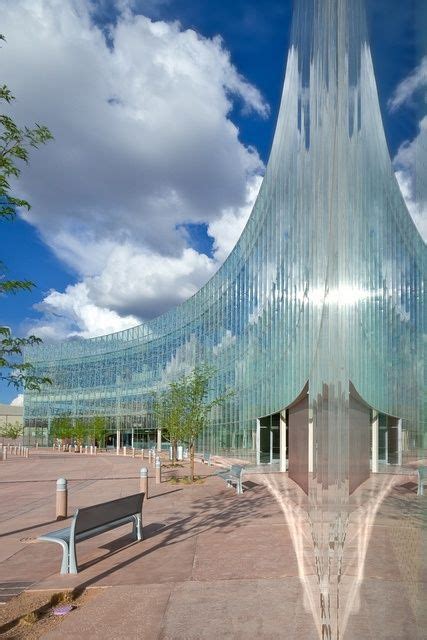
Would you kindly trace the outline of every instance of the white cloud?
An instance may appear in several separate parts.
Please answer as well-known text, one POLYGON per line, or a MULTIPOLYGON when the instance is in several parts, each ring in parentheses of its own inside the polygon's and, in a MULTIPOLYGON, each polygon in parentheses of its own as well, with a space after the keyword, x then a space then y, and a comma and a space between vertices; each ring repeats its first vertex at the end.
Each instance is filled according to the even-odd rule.
POLYGON ((100 334, 100 327, 103 333, 110 333, 138 325, 138 319, 133 315, 123 316, 107 308, 99 306, 92 301, 89 296, 89 290, 86 282, 81 282, 75 285, 69 285, 63 293, 53 290, 46 296, 40 305, 40 309, 44 314, 44 318, 33 327, 39 337, 47 341, 75 337, 89 338, 100 334))
POLYGON ((416 67, 412 73, 399 83, 388 103, 388 107, 392 112, 411 101, 415 93, 427 87, 427 56, 422 58, 422 59, 420 64, 416 67))
POLYGON ((20 394, 19 394, 12 400, 10 404, 11 406, 15 406, 22 407, 23 405, 23 401, 24 397, 22 393, 20 394))
POLYGON ((248 181, 246 191, 246 198, 243 206, 226 208, 222 213, 220 218, 210 223, 208 227, 208 233, 214 240, 214 251, 216 260, 222 263, 233 249, 243 230, 249 217, 258 194, 262 181, 261 176, 255 175, 248 181))
POLYGON ((3 30, 9 42, 1 51, 4 80, 18 98, 13 107, 13 115, 21 123, 41 122, 50 126, 56 140, 35 153, 20 179, 19 192, 34 205, 28 218, 59 258, 76 272, 80 281, 63 292, 50 292, 40 307, 51 319, 43 318, 37 330, 53 336, 101 334, 155 315, 192 294, 218 268, 246 221, 251 199, 247 189, 258 183, 264 168, 256 151, 241 143, 238 130, 229 117, 236 100, 244 112, 266 117, 269 109, 259 92, 237 72, 220 38, 206 39, 192 30, 183 30, 178 23, 167 23, 132 14, 132 2, 116 1, 117 23, 111 27, 107 43, 101 30, 92 22, 94 6, 89 0, 0 0, 3 30), (178 228, 184 223, 206 223, 215 241, 215 256, 212 260, 188 247, 185 236, 178 228))
MULTIPOLYGON (((420 120, 417 135, 411 140, 405 141, 400 147, 393 161, 397 180, 409 211, 419 232, 425 241, 427 241, 427 115, 420 120)), ((417 93, 424 91, 423 97, 427 103, 427 55, 410 75, 399 84, 388 104, 392 112, 403 106, 410 103, 417 93)))

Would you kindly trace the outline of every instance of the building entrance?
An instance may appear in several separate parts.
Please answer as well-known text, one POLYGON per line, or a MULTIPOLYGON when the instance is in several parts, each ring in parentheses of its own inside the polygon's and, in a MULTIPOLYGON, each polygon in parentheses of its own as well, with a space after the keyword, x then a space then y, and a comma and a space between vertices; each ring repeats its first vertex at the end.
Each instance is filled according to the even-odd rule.
POLYGON ((259 419, 259 464, 270 464, 280 460, 280 413, 276 413, 259 419))
POLYGON ((403 437, 402 428, 402 421, 395 417, 386 414, 378 413, 378 462, 397 465, 402 465, 402 441, 403 437))

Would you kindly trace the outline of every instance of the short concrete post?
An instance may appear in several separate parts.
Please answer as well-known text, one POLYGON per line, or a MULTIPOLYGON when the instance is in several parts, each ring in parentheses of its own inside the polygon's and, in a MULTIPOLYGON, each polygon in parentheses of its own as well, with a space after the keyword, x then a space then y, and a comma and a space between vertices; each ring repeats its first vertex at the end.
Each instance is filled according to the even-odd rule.
POLYGON ((25 451, 25 457, 28 458, 29 458, 29 447, 27 447, 25 451))
POLYGON ((156 484, 160 484, 161 482, 161 462, 160 457, 157 456, 155 462, 155 468, 156 484))
POLYGON ((135 449, 136 448, 132 447, 132 458, 135 458, 135 449))
POLYGON ((2 448, 2 460, 5 461, 7 460, 7 448, 8 447, 4 446, 2 448))
POLYGON ((80 453, 83 453, 83 447, 84 446, 80 445, 79 450, 80 453))
POLYGON ((127 448, 125 445, 123 448, 123 455, 126 456, 127 454, 127 448))
POLYGON ((84 452, 87 456, 88 452, 88 447, 89 446, 85 445, 85 450, 84 452))
POLYGON ((97 446, 94 446, 94 452, 93 450, 95 456, 96 454, 97 456, 97 446))
POLYGON ((36 450, 39 448, 39 444, 37 441, 35 446, 36 450))
POLYGON ((141 458, 143 461, 144 457, 144 448, 142 448, 141 451, 141 458))
POLYGON ((152 451, 150 448, 148 451, 148 461, 151 465, 152 459, 152 451))
POLYGON ((59 478, 56 483, 56 520, 61 520, 67 518, 68 497, 68 493, 67 480, 64 478, 59 478))
POLYGON ((145 494, 145 499, 148 499, 148 469, 145 467, 141 467, 140 472, 140 492, 145 494))
POLYGON ((55 443, 53 443, 52 448, 54 452, 55 449, 55 443))
POLYGON ((16 444, 13 448, 14 450, 13 452, 16 457, 17 453, 17 447, 16 444))

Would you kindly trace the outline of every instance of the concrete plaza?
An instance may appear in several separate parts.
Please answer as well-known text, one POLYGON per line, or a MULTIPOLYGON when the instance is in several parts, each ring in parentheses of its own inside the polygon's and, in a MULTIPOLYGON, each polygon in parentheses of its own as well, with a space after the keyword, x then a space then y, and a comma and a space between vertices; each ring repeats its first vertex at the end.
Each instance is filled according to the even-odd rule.
MULTIPOLYGON (((306 496, 285 474, 254 474, 245 476, 245 493, 240 497, 214 474, 217 469, 198 463, 196 472, 206 478, 203 483, 190 486, 166 482, 174 470, 166 468, 161 485, 154 482, 154 466, 138 458, 101 454, 95 456, 32 450, 30 459, 11 457, 0 466, 0 590, 25 588, 33 592, 59 592, 79 587, 93 591, 93 596, 40 637, 52 640, 75 638, 77 633, 90 638, 169 640, 258 639, 288 638, 292 640, 319 638, 317 615, 318 592, 310 525, 305 512, 306 496), (143 506, 144 541, 133 542, 128 525, 80 543, 77 548, 80 570, 76 576, 59 576, 61 552, 58 545, 31 542, 40 534, 66 525, 55 522, 55 481, 62 476, 69 480, 69 515, 77 508, 138 492, 140 466, 149 466, 149 498, 143 506)), ((414 473, 406 475, 379 474, 364 483, 353 496, 340 585, 340 614, 343 640, 392 640, 425 638, 427 626, 425 593, 427 580, 426 497, 417 497, 414 473)), ((0 608, 4 622, 10 602, 0 608)))

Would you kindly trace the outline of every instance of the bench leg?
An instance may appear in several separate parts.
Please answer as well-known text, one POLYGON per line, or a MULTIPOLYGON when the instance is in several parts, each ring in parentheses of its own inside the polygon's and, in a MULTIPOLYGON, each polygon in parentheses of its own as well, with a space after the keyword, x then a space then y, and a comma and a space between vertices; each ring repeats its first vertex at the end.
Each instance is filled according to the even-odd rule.
POLYGON ((69 549, 69 573, 72 574, 78 574, 77 559, 75 542, 70 540, 69 549))
POLYGON ((136 514, 135 516, 134 514, 133 533, 135 539, 139 541, 143 539, 142 517, 141 514, 136 514))
POLYGON ((45 539, 40 541, 52 542, 56 543, 60 545, 62 549, 62 558, 60 572, 61 575, 68 574, 69 572, 69 546, 66 540, 58 539, 53 539, 47 540, 45 539))

